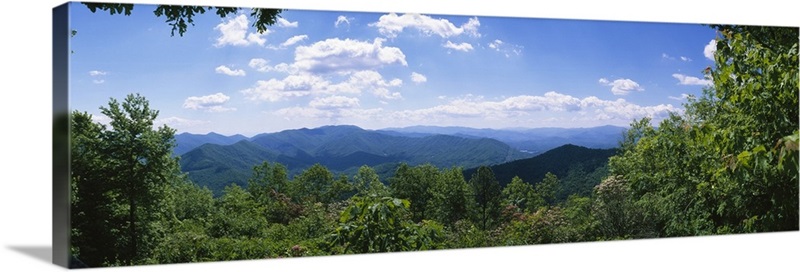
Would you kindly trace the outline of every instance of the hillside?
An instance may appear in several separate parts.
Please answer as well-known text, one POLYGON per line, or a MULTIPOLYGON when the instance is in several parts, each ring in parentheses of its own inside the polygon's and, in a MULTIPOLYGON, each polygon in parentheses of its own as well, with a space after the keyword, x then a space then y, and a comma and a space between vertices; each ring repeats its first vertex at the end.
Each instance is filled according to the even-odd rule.
MULTIPOLYGON (((546 173, 551 172, 563 180, 569 175, 577 172, 588 173, 594 172, 600 168, 604 168, 608 162, 608 158, 616 153, 616 149, 594 149, 573 145, 563 145, 534 157, 490 166, 493 171, 496 178, 502 186, 508 184, 514 176, 518 176, 524 181, 533 184, 540 182, 545 177, 546 173)), ((468 179, 478 169, 472 168, 464 171, 464 176, 468 179)))

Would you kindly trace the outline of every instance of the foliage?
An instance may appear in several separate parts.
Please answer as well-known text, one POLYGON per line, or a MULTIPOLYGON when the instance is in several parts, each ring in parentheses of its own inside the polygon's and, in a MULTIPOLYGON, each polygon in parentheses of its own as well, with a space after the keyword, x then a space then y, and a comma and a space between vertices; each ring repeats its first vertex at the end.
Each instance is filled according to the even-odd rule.
POLYGON ((380 180, 378 175, 371 167, 364 165, 359 168, 357 174, 353 178, 355 188, 357 192, 356 195, 361 196, 367 196, 372 195, 380 197, 389 196, 389 190, 380 180))
POLYGON ((706 76, 714 81, 712 86, 704 90, 703 96, 688 100, 685 116, 674 114, 654 128, 650 126, 650 120, 644 119, 633 123, 618 155, 612 158, 608 164, 613 175, 621 175, 628 187, 631 199, 636 199, 636 206, 646 222, 650 222, 653 233, 659 236, 676 236, 794 230, 798 230, 798 154, 797 150, 798 118, 798 28, 714 25, 719 34, 715 56, 715 68, 710 67, 705 70, 706 76))
POLYGON ((107 107, 100 107, 101 113, 110 118, 110 129, 92 122, 88 114, 76 112, 72 114, 72 161, 73 217, 73 246, 82 260, 89 266, 143 263, 161 238, 160 229, 157 222, 165 216, 164 203, 167 190, 181 177, 177 162, 172 156, 174 130, 165 126, 154 130, 153 123, 159 112, 150 109, 148 101, 138 94, 131 94, 121 103, 112 98, 107 107))
POLYGON ((498 220, 501 212, 501 195, 502 189, 498 182, 495 178, 491 168, 483 166, 479 168, 472 176, 469 182, 474 198, 474 202, 477 206, 475 220, 479 223, 482 230, 490 229, 499 224, 498 220))
POLYGON ((440 175, 439 171, 435 166, 428 164, 412 167, 409 166, 403 162, 397 169, 394 176, 390 180, 390 186, 393 196, 398 198, 405 199, 410 201, 410 211, 412 215, 412 219, 417 223, 426 217, 426 213, 429 208, 429 202, 433 199, 431 188, 440 175))
POLYGON ((520 178, 516 176, 511 181, 511 183, 507 184, 502 191, 503 200, 503 204, 507 206, 510 205, 517 208, 522 212, 535 212, 538 208, 546 205, 545 200, 534 190, 534 186, 525 182, 520 178))
POLYGON ((339 225, 330 237, 330 243, 343 247, 343 253, 363 253, 386 252, 416 250, 429 249, 441 239, 441 227, 431 222, 424 222, 421 226, 413 223, 408 216, 408 211, 410 204, 408 200, 389 197, 354 197, 351 204, 342 212, 339 225))
MULTIPOLYGON (((182 37, 187 30, 189 24, 194 25, 194 16, 216 9, 215 14, 221 18, 225 18, 228 14, 235 14, 242 8, 228 7, 196 6, 172 5, 157 5, 153 12, 156 17, 164 16, 168 25, 172 27, 171 34, 173 37, 176 31, 182 37)), ((250 15, 255 20, 252 26, 256 28, 259 33, 263 33, 267 31, 267 27, 275 24, 283 9, 256 8, 252 8, 250 15)), ((110 15, 118 14, 131 15, 134 8, 134 4, 107 3, 98 3, 82 2, 94 14, 97 10, 108 11, 110 15)))
POLYGON ((462 219, 467 219, 470 206, 470 201, 469 196, 470 189, 464 178, 462 169, 458 167, 454 167, 450 169, 443 169, 433 185, 430 189, 432 196, 430 203, 431 214, 429 218, 443 223, 447 226, 451 226, 462 219))

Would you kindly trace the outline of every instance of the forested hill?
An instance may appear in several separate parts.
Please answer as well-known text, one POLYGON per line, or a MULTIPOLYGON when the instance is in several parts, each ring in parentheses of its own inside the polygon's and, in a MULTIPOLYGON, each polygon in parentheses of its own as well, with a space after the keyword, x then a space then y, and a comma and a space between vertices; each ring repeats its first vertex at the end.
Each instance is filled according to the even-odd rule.
MULTIPOLYGON (((491 166, 491 168, 496 178, 502 186, 510 183, 513 177, 517 176, 527 183, 535 184, 543 180, 543 179, 548 172, 552 173, 563 180, 570 174, 574 175, 579 172, 586 173, 591 173, 595 171, 599 168, 605 168, 608 162, 609 157, 615 155, 617 149, 594 149, 568 144, 556 148, 534 157, 491 166)), ((464 170, 464 176, 468 178, 478 169, 476 168, 464 170)))
POLYGON ((243 140, 231 145, 205 144, 183 154, 180 161, 181 168, 193 181, 202 186, 207 186, 218 194, 225 186, 234 183, 245 186, 254 166, 259 165, 265 161, 281 163, 287 167, 291 177, 316 163, 321 164, 332 171, 352 176, 360 166, 366 165, 379 169, 379 173, 383 176, 393 173, 394 166, 402 162, 412 165, 430 163, 438 167, 449 167, 458 166, 466 168, 503 163, 531 156, 497 140, 484 138, 476 139, 445 135, 433 135, 422 137, 395 136, 351 126, 327 126, 313 129, 299 129, 259 135, 243 140))

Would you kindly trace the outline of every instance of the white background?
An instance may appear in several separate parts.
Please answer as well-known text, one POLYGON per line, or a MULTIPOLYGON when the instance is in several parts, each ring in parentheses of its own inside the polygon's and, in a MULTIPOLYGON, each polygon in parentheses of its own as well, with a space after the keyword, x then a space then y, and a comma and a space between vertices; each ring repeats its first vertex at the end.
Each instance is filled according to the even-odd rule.
MULTIPOLYGON (((117 268, 112 271, 280 271, 284 270, 369 271, 412 271, 417 270, 460 271, 543 270, 547 269, 570 270, 668 271, 683 270, 785 271, 797 269, 797 258, 800 251, 800 232, 741 235, 613 242, 605 242, 466 250, 428 251, 429 252, 310 258, 117 268)), ((3 271, 54 271, 62 268, 50 264, 51 236, 51 159, 52 89, 51 36, 52 8, 63 3, 59 1, 11 1, 2 6, 2 30, 0 34, 0 73, 1 79, 0 104, 2 153, 0 196, 2 211, 0 215, 0 258, 3 271)), ((415 12, 441 14, 670 22, 753 24, 764 25, 798 26, 797 8, 788 6, 790 1, 765 0, 744 2, 683 0, 663 1, 584 1, 566 0, 550 1, 546 4, 535 4, 531 1, 505 0, 396 0, 392 1, 364 0, 336 1, 332 0, 198 1, 130 1, 136 3, 204 4, 209 5, 280 7, 296 9, 415 12)))

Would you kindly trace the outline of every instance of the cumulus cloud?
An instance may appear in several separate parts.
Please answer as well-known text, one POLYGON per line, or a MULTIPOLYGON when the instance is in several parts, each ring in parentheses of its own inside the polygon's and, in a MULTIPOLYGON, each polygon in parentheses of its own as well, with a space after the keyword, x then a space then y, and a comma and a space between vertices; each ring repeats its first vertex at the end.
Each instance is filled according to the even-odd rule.
POLYGON ((708 59, 714 61, 714 55, 716 51, 716 40, 712 39, 704 48, 704 56, 708 59))
POLYGON ((306 73, 296 74, 290 75, 283 79, 274 79, 258 81, 255 86, 241 91, 248 99, 255 101, 261 101, 274 102, 288 99, 292 97, 315 96, 347 93, 348 94, 360 94, 363 92, 370 92, 378 97, 388 99, 398 99, 403 97, 399 92, 393 92, 389 89, 402 86, 402 80, 396 78, 388 81, 384 79, 380 73, 370 70, 363 70, 351 74, 347 79, 337 83, 333 83, 318 75, 306 73))
POLYGON ((411 76, 411 81, 418 84, 421 83, 423 83, 427 81, 427 77, 421 74, 414 72, 412 72, 410 78, 411 76))
POLYGON ((457 51, 468 52, 472 50, 473 50, 473 46, 471 44, 464 42, 465 43, 456 44, 448 40, 443 46, 444 47, 450 49, 456 50, 457 51))
POLYGON ((676 73, 676 74, 671 75, 675 78, 679 80, 679 84, 682 85, 695 85, 706 86, 711 85, 713 84, 712 80, 706 79, 701 79, 697 77, 694 77, 676 73))
POLYGON ((242 69, 238 69, 234 70, 224 65, 221 65, 215 68, 216 73, 224 74, 230 76, 245 76, 246 72, 242 69))
POLYGON ((291 22, 283 18, 278 18, 276 24, 278 27, 282 27, 289 28, 289 27, 294 28, 298 27, 299 23, 297 21, 293 22, 291 22))
POLYGON ((626 95, 632 91, 644 91, 644 89, 636 82, 632 80, 628 79, 617 79, 612 82, 605 78, 601 78, 598 82, 603 85, 610 86, 612 87, 611 90, 614 95, 626 95))
POLYGON ((220 35, 217 39, 214 45, 216 47, 222 47, 227 45, 238 46, 248 46, 253 44, 257 44, 263 46, 266 41, 263 37, 271 32, 267 31, 262 34, 255 33, 247 31, 250 25, 247 16, 241 13, 240 15, 225 22, 218 24, 214 29, 219 31, 220 35))
POLYGON ((353 18, 348 18, 345 16, 341 15, 339 16, 338 16, 336 21, 334 24, 334 25, 337 29, 341 24, 347 24, 348 28, 350 25, 350 19, 352 19, 353 18))
POLYGON ((229 108, 222 106, 231 98, 226 95, 222 93, 211 94, 213 95, 199 96, 192 96, 187 98, 183 104, 183 108, 190 109, 199 110, 203 110, 209 112, 216 112, 235 111, 237 108, 229 108))
POLYGON ((284 100, 293 97, 297 97, 306 96, 317 90, 324 90, 331 83, 316 75, 305 74, 303 75, 290 75, 281 80, 275 79, 257 81, 256 86, 239 91, 249 99, 255 101, 265 101, 274 102, 284 100))
POLYGON ((395 47, 383 46, 385 39, 377 38, 370 42, 347 39, 334 38, 317 42, 309 46, 298 46, 295 50, 295 63, 293 64, 296 68, 313 73, 326 73, 330 72, 349 73, 355 71, 376 69, 388 64, 399 64, 407 67, 405 56, 399 48, 395 47))
POLYGON ((381 16, 377 22, 369 24, 369 26, 376 27, 381 34, 387 37, 394 38, 406 28, 416 29, 425 35, 429 36, 433 35, 437 35, 443 38, 447 38, 460 35, 465 34, 475 37, 480 37, 478 30, 480 23, 478 19, 474 17, 470 19, 459 27, 455 25, 446 19, 435 19, 429 16, 417 14, 405 14, 399 17, 396 13, 392 13, 381 16))

